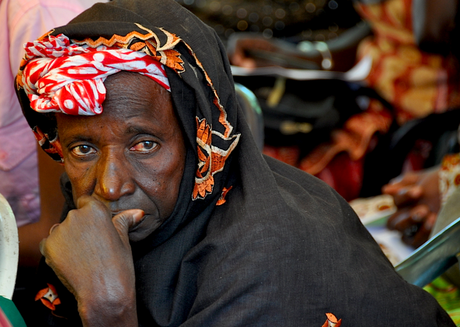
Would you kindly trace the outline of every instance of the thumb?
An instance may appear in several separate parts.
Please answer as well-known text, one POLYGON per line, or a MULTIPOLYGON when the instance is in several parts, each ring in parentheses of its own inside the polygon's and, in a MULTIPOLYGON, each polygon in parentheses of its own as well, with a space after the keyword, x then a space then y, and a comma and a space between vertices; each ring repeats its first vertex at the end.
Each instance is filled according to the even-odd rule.
POLYGON ((131 210, 126 210, 116 215, 112 218, 112 222, 118 233, 123 242, 129 243, 129 239, 128 234, 131 228, 137 225, 142 219, 144 215, 144 211, 139 209, 129 209, 131 210))

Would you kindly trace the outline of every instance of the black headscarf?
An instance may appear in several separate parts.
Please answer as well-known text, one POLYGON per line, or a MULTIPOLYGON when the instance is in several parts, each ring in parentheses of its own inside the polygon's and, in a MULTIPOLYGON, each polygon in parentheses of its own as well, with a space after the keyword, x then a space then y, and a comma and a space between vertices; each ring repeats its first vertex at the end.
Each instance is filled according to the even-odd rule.
MULTIPOLYGON (((178 200, 173 213, 159 229, 146 239, 132 245, 135 268, 139 325, 147 326, 322 326, 329 311, 343 320, 343 326, 419 326, 453 325, 450 319, 429 294, 404 282, 398 275, 347 203, 329 187, 310 175, 262 155, 255 144, 235 98, 233 82, 225 52, 215 33, 184 8, 171 0, 119 0, 104 4, 97 4, 66 25, 53 31, 54 36, 62 33, 76 43, 107 43, 116 38, 121 43, 148 51, 141 43, 154 36, 158 38, 157 50, 167 44, 163 51, 174 50, 180 52, 181 66, 166 65, 175 109, 183 128, 187 146, 186 166, 178 200), (213 167, 202 165, 211 162, 213 167)), ((37 325, 68 326, 80 324, 73 298, 49 271, 42 270, 43 286, 54 282, 61 300, 54 313, 47 316, 47 322, 40 321, 37 325)), ((51 141, 56 133, 52 116, 34 113, 30 108, 23 91, 19 90, 24 112, 32 128, 39 127, 51 141)))

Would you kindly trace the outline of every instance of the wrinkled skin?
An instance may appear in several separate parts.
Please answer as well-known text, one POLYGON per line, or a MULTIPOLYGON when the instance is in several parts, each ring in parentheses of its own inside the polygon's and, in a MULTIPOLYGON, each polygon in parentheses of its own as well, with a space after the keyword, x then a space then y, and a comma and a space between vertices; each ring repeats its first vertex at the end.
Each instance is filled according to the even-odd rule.
POLYGON ((150 78, 134 73, 122 72, 106 78, 107 98, 103 104, 104 112, 100 115, 88 117, 57 114, 59 136, 63 149, 66 171, 71 182, 74 199, 78 209, 70 211, 66 219, 50 232, 50 236, 41 243, 41 250, 47 262, 67 288, 75 295, 84 326, 137 326, 134 271, 130 243, 144 239, 154 231, 171 215, 176 203, 185 163, 185 147, 182 132, 174 112, 170 94, 150 78))
POLYGON ((399 210, 387 220, 387 227, 392 230, 396 230, 402 232, 402 240, 407 244, 417 248, 427 241, 437 218, 437 214, 440 208, 439 179, 438 173, 439 167, 415 172, 408 172, 391 181, 383 187, 382 192, 393 196, 396 205, 399 210))

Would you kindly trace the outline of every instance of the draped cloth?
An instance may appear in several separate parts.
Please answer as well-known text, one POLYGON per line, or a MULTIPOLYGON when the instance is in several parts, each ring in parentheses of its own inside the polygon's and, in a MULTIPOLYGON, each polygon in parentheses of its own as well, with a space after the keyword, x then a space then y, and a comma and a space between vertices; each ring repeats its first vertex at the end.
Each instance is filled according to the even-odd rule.
POLYGON ((103 83, 106 77, 122 70, 137 72, 147 76, 169 90, 168 82, 161 63, 145 53, 133 50, 121 48, 109 48, 103 45, 95 48, 85 45, 81 46, 70 43, 69 39, 62 34, 57 36, 48 35, 40 41, 30 42, 25 46, 26 54, 24 61, 26 62, 24 70, 19 74, 17 82, 25 91, 29 97, 31 107, 37 112, 61 112, 72 115, 93 115, 102 113, 102 104, 105 99, 105 87, 103 83))
MULTIPOLYGON (((140 326, 322 326, 330 312, 346 326, 453 325, 449 317, 428 293, 403 281, 344 199, 320 180, 297 169, 260 154, 235 98, 233 81, 224 48, 215 33, 184 8, 171 0, 116 0, 106 4, 97 4, 66 25, 52 31, 52 35, 64 34, 75 44, 86 44, 92 46, 115 44, 120 47, 141 51, 157 58, 165 66, 175 110, 183 129, 187 150, 185 169, 174 211, 158 230, 144 240, 131 244, 135 268, 138 317, 140 326)), ((52 305, 44 306, 45 299, 40 296, 34 304, 40 308, 36 321, 38 326, 80 326, 75 300, 44 263, 41 268, 36 292, 52 294, 52 305)), ((41 114, 30 109, 29 100, 20 88, 18 93, 27 119, 44 149, 55 159, 59 161, 59 134, 52 114, 41 114)), ((63 186, 70 210, 73 206, 70 183, 64 179, 63 186)))

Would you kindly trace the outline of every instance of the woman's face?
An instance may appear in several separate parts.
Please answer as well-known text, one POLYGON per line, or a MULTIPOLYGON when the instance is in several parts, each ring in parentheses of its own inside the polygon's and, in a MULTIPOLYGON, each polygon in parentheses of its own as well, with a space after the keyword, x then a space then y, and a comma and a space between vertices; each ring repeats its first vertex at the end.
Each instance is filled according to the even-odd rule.
POLYGON ((57 113, 57 121, 60 141, 63 148, 65 169, 70 179, 75 203, 77 199, 83 195, 91 195, 104 203, 114 215, 126 209, 142 209, 145 213, 144 219, 130 231, 129 236, 132 241, 141 240, 150 234, 171 215, 177 200, 185 162, 185 147, 182 132, 174 112, 170 94, 150 78, 136 73, 121 72, 106 78, 107 97, 103 104, 103 113, 95 116, 71 116, 57 113))

